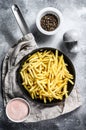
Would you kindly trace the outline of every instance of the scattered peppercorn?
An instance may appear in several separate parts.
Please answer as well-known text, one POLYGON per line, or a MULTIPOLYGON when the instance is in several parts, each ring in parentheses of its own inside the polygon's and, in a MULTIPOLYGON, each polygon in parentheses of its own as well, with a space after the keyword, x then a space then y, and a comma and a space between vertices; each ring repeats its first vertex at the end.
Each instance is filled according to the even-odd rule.
POLYGON ((53 31, 57 28, 58 24, 58 20, 56 16, 52 14, 48 14, 44 15, 41 19, 40 23, 42 28, 47 31, 53 31))

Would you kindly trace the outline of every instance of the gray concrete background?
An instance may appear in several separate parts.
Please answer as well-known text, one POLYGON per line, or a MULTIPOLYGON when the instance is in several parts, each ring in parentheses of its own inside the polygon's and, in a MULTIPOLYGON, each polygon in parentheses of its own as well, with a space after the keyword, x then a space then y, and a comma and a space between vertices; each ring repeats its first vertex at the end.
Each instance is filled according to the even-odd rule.
MULTIPOLYGON (((74 64, 76 71, 77 78, 76 81, 76 85, 79 87, 80 95, 81 93, 82 107, 72 112, 59 117, 54 119, 49 120, 36 123, 32 123, 24 124, 22 123, 18 124, 12 123, 8 123, 5 116, 3 108, 3 101, 1 93, 0 94, 0 130, 27 130, 41 130, 48 130, 46 129, 53 130, 85 130, 86 128, 86 100, 86 66, 86 16, 86 1, 84 0, 0 0, 0 67, 5 54, 11 46, 12 47, 22 36, 22 34, 11 11, 11 7, 13 4, 17 4, 20 8, 23 15, 27 23, 37 42, 38 46, 42 47, 47 46, 55 47, 63 51, 71 59, 74 64), (59 31, 56 35, 52 36, 45 36, 38 31, 35 24, 35 20, 38 12, 43 8, 49 6, 51 6, 56 8, 60 10, 62 12, 63 18, 63 23, 60 30, 59 31), (69 53, 66 49, 64 45, 62 37, 63 37, 64 32, 65 32, 70 29, 75 29, 78 31, 79 35, 79 40, 78 45, 79 51, 77 54, 69 53)), ((1 91, 1 86, 0 88, 0 93, 1 91)))

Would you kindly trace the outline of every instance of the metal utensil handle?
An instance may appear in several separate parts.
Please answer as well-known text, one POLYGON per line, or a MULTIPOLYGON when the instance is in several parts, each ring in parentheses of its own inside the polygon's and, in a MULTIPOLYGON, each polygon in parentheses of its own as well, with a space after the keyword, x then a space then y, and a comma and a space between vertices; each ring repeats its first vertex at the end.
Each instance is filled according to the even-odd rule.
POLYGON ((24 35, 28 34, 29 32, 30 34, 30 30, 29 30, 27 25, 20 11, 20 10, 17 5, 12 5, 12 11, 14 15, 19 26, 21 31, 23 34, 24 35))

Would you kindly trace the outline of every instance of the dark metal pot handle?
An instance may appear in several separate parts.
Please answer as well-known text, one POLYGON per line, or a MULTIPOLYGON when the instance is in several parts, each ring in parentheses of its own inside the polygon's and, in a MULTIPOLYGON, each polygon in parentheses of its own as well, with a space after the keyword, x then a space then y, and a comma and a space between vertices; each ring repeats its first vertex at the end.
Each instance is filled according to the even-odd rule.
POLYGON ((29 30, 27 25, 21 12, 18 6, 16 5, 12 5, 12 11, 15 17, 21 31, 23 35, 25 35, 31 32, 29 31, 31 30, 29 30))

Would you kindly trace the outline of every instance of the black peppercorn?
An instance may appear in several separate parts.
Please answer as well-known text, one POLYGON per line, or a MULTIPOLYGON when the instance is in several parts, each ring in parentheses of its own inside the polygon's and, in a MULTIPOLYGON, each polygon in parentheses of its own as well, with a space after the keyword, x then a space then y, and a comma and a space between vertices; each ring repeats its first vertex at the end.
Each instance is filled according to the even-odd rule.
POLYGON ((52 14, 48 14, 44 15, 41 19, 40 23, 42 28, 47 31, 53 31, 57 28, 58 24, 58 20, 56 16, 52 14))

